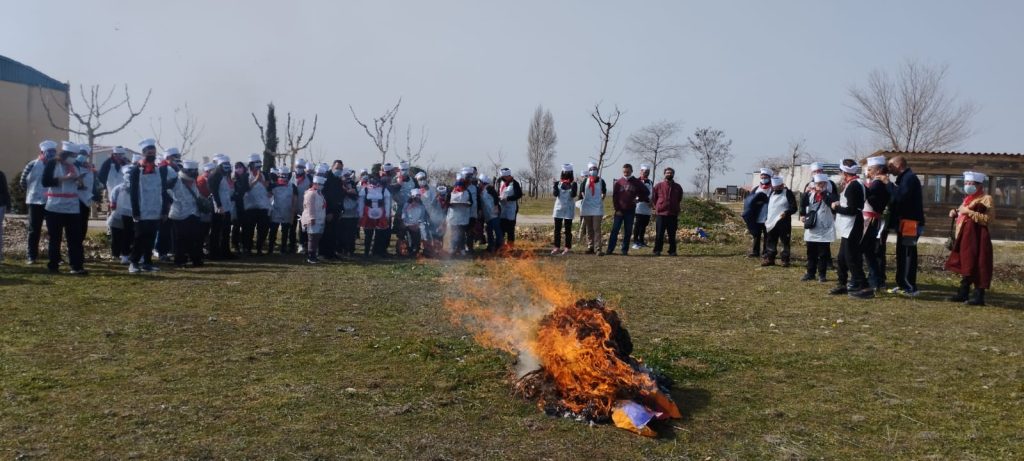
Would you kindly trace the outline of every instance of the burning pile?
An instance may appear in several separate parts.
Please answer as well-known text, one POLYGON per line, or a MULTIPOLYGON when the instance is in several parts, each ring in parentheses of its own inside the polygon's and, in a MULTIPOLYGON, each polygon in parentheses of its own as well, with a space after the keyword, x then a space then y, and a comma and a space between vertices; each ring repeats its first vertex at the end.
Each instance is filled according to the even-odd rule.
POLYGON ((518 356, 518 369, 513 383, 517 394, 534 401, 549 415, 569 417, 599 423, 613 422, 619 427, 647 436, 656 435, 647 424, 653 419, 681 418, 680 412, 669 396, 666 388, 641 361, 631 356, 633 345, 629 334, 616 312, 597 299, 580 299, 556 266, 545 267, 534 261, 527 259, 482 263, 489 277, 473 279, 470 288, 446 301, 455 321, 471 330, 480 344, 505 350, 518 356))

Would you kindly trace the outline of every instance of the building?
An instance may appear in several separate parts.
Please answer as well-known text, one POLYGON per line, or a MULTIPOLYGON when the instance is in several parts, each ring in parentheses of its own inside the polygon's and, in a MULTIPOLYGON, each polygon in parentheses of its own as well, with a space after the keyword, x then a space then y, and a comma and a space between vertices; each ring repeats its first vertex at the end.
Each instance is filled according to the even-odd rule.
POLYGON ((996 208, 994 222, 988 226, 993 239, 1024 240, 1024 154, 1016 153, 922 152, 904 152, 878 151, 870 156, 884 155, 887 159, 902 154, 907 160, 908 164, 921 180, 924 191, 923 197, 926 220, 925 235, 943 237, 949 234, 950 224, 949 211, 961 205, 964 196, 962 173, 969 170, 982 172, 988 176, 984 191, 993 196, 996 208))
POLYGON ((68 126, 69 117, 67 107, 69 88, 67 84, 58 81, 33 68, 4 56, 0 56, 0 141, 0 171, 4 172, 10 181, 18 177, 26 163, 38 155, 38 144, 45 139, 51 139, 58 142, 67 139, 67 130, 54 129, 47 116, 43 103, 44 98, 55 122, 59 125, 68 126))

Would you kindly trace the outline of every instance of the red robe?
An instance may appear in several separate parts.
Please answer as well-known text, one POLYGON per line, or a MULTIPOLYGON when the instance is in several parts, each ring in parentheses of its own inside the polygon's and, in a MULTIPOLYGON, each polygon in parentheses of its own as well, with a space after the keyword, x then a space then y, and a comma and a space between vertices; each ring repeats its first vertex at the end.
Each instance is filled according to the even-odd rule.
MULTIPOLYGON (((993 268, 993 250, 989 230, 987 225, 977 223, 974 219, 967 217, 960 224, 953 248, 945 264, 945 269, 959 274, 964 277, 969 278, 976 288, 988 289, 992 280, 993 268)), ((982 203, 982 197, 977 197, 967 206, 973 211, 991 216, 992 211, 982 203)))

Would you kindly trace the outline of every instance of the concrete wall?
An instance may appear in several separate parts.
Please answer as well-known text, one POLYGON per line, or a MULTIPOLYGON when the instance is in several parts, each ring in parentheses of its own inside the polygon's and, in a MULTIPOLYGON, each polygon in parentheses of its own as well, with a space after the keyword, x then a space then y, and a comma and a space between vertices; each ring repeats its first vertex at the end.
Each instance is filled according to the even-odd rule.
MULTIPOLYGON (((54 129, 49 122, 40 97, 40 92, 38 88, 0 80, 0 170, 6 174, 9 181, 20 174, 26 162, 38 156, 38 144, 45 139, 51 139, 57 142, 67 139, 67 131, 54 129)), ((41 90, 56 123, 67 126, 69 119, 64 103, 67 95, 60 91, 44 88, 41 90), (50 103, 57 100, 61 107, 50 103)))

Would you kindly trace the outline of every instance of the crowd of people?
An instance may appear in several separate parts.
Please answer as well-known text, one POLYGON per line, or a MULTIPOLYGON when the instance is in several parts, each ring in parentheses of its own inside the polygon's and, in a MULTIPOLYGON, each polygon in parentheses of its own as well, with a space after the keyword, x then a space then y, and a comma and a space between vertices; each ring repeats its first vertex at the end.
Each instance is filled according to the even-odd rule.
MULTIPOLYGON (((105 196, 109 202, 108 224, 111 256, 134 273, 158 271, 154 258, 180 267, 204 265, 204 261, 254 257, 272 253, 304 254, 308 263, 353 256, 373 257, 464 256, 480 251, 494 254, 515 245, 517 215, 524 190, 508 168, 499 169, 494 179, 472 167, 464 167, 447 185, 442 177, 432 180, 406 163, 378 165, 356 172, 337 159, 330 165, 299 160, 291 167, 264 168, 262 154, 252 154, 243 163, 218 153, 206 164, 184 159, 175 147, 158 156, 154 138, 139 142, 140 155, 118 146, 98 168, 93 164, 89 146, 68 142, 42 141, 37 158, 27 163, 20 177, 28 210, 27 263, 35 264, 44 221, 49 235, 48 270, 59 273, 62 239, 66 244, 70 274, 85 275, 83 243, 92 206, 105 196)), ((760 169, 760 182, 745 200, 743 217, 752 236, 751 257, 761 257, 761 266, 791 265, 792 216, 797 215, 803 224, 808 266, 800 281, 826 281, 829 268, 835 268, 837 284, 829 293, 866 299, 887 288, 886 248, 889 233, 896 233, 894 294, 917 296, 917 243, 925 226, 921 184, 903 156, 867 158, 863 176, 858 161, 843 159, 841 185, 830 180, 819 163, 811 164, 812 178, 797 195, 769 168, 760 169), (839 239, 838 257, 832 258, 832 243, 839 239)), ((560 256, 572 252, 575 216, 580 216, 580 238, 586 239, 586 254, 623 254, 648 245, 645 237, 653 216, 655 225, 654 255, 661 256, 667 239, 667 255, 677 255, 676 237, 683 193, 672 168, 664 168, 662 181, 653 184, 650 165, 641 165, 638 178, 629 163, 622 165, 622 175, 612 183, 612 229, 605 246, 602 233, 607 185, 593 162, 577 177, 572 164, 564 164, 551 186, 554 230, 551 255, 560 256)), ((956 234, 946 268, 963 276, 954 300, 981 306, 992 277, 992 248, 987 226, 994 215, 993 200, 984 191, 985 174, 964 172, 965 196, 961 207, 950 211, 956 234)), ((0 224, 11 199, 0 171, 0 224)), ((0 260, 3 253, 3 230, 0 226, 0 260)))
MULTIPOLYGON (((901 154, 890 159, 880 156, 867 157, 864 168, 852 159, 844 159, 840 165, 842 183, 838 185, 825 174, 821 163, 811 163, 812 178, 801 191, 800 200, 770 168, 760 169, 760 183, 745 200, 743 217, 752 236, 752 248, 748 256, 762 258, 761 266, 790 265, 791 253, 792 216, 797 215, 803 225, 807 259, 806 271, 800 280, 827 282, 826 272, 834 265, 837 283, 829 292, 833 295, 846 294, 854 298, 869 299, 881 291, 913 297, 920 293, 917 281, 918 263, 917 245, 925 225, 922 184, 901 154), (896 236, 894 287, 887 287, 887 244, 890 233, 896 236), (833 260, 830 245, 839 239, 838 256, 833 260)), ((984 192, 985 173, 966 171, 963 175, 965 197, 959 207, 950 211, 949 216, 954 222, 954 234, 945 268, 962 276, 958 292, 948 300, 973 305, 985 305, 985 291, 990 286, 993 269, 991 237, 987 226, 994 216, 993 199, 984 192)))

